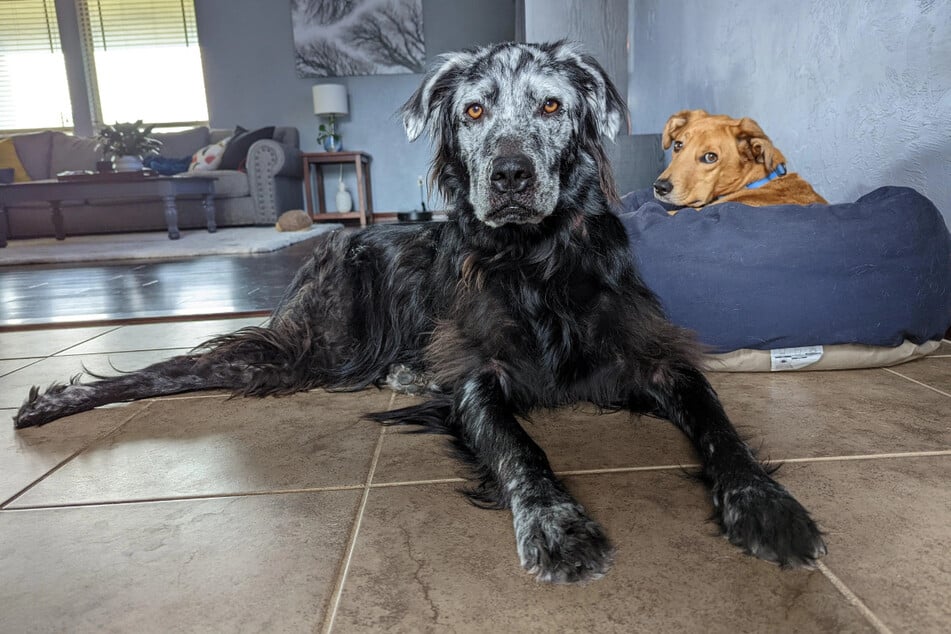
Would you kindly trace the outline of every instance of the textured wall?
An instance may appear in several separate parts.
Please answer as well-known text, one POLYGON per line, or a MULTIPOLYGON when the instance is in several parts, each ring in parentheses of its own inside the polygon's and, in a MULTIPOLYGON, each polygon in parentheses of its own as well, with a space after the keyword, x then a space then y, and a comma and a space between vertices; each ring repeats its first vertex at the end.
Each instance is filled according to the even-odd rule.
POLYGON ((567 38, 582 43, 587 51, 600 62, 623 95, 628 91, 627 49, 628 33, 628 0, 524 0, 524 18, 525 42, 542 42, 567 38))
POLYGON ((701 0, 630 0, 634 61, 630 72, 629 99, 635 132, 660 132, 668 116, 679 109, 694 108, 756 119, 789 159, 791 168, 803 174, 831 203, 852 200, 883 184, 912 186, 933 200, 951 226, 951 3, 947 0, 804 0, 792 3, 758 0, 709 1, 701 0))
MULTIPOLYGON (((409 144, 397 111, 416 88, 423 76, 410 74, 336 78, 301 79, 296 76, 289 0, 198 0, 196 8, 211 125, 228 129, 239 124, 249 129, 272 124, 298 126, 303 151, 317 151, 317 119, 313 113, 311 86, 320 83, 344 83, 348 89, 351 113, 337 122, 345 149, 369 151, 373 158, 371 169, 375 211, 401 211, 420 207, 417 176, 427 174, 431 152, 425 139, 409 144)), ((474 5, 463 0, 424 0, 424 29, 428 58, 460 48, 514 38, 515 0, 486 0, 474 5)), ((344 170, 344 179, 356 200, 354 169, 344 170)), ((334 209, 335 183, 331 183, 327 192, 328 209, 334 209)), ((325 176, 336 180, 335 168, 325 168, 325 176)))

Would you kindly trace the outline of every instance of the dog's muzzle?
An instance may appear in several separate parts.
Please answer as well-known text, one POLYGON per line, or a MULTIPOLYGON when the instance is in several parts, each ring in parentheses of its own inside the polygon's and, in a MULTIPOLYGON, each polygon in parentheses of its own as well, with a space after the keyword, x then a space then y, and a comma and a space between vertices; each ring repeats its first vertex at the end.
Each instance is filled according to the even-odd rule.
POLYGON ((540 222, 547 214, 541 213, 534 208, 534 197, 536 182, 536 175, 533 163, 527 156, 520 154, 498 157, 493 161, 490 177, 490 209, 486 214, 485 221, 492 226, 498 226, 510 223, 519 224, 540 222))

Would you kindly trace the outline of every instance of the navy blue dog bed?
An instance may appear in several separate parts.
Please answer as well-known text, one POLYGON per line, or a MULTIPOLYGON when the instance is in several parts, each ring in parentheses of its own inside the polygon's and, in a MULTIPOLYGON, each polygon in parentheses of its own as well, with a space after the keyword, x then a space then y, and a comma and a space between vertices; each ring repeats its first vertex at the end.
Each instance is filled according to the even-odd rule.
POLYGON ((715 353, 747 349, 766 350, 818 345, 849 344, 894 347, 907 340, 917 344, 941 338, 951 324, 951 237, 940 213, 928 199, 908 187, 882 187, 849 204, 755 207, 729 202, 709 207, 700 212, 688 208, 671 217, 646 189, 625 195, 619 215, 628 233, 632 252, 646 285, 658 295, 671 321, 690 329, 715 353))

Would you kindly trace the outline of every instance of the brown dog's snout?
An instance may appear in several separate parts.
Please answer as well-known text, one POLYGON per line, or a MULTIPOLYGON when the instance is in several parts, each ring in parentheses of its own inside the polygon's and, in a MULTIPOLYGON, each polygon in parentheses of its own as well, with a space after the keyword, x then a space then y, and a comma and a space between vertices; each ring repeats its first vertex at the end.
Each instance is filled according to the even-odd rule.
POLYGON ((673 184, 670 180, 666 179, 657 179, 653 184, 653 188, 655 192, 658 196, 664 196, 670 193, 673 189, 673 184))
POLYGON ((524 191, 534 181, 535 173, 531 160, 526 155, 514 155, 496 158, 493 162, 490 180, 494 189, 501 193, 516 193, 524 191))

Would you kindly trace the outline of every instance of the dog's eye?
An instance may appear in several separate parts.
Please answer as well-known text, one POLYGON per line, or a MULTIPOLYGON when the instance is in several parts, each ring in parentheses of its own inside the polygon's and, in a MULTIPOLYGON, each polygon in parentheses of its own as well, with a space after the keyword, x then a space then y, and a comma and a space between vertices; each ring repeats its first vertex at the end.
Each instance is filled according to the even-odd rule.
POLYGON ((559 110, 561 106, 560 102, 558 100, 549 98, 545 101, 542 108, 544 113, 549 114, 553 114, 559 110))
POLYGON ((484 109, 482 105, 477 103, 475 103, 468 106, 466 110, 466 114, 473 120, 477 120, 482 117, 484 113, 484 109))
POLYGON ((708 152, 703 154, 700 161, 704 163, 709 164, 715 163, 718 159, 718 155, 712 152, 708 152))
POLYGON ((673 146, 673 151, 675 152, 679 152, 683 147, 683 142, 681 141, 674 141, 673 146))

